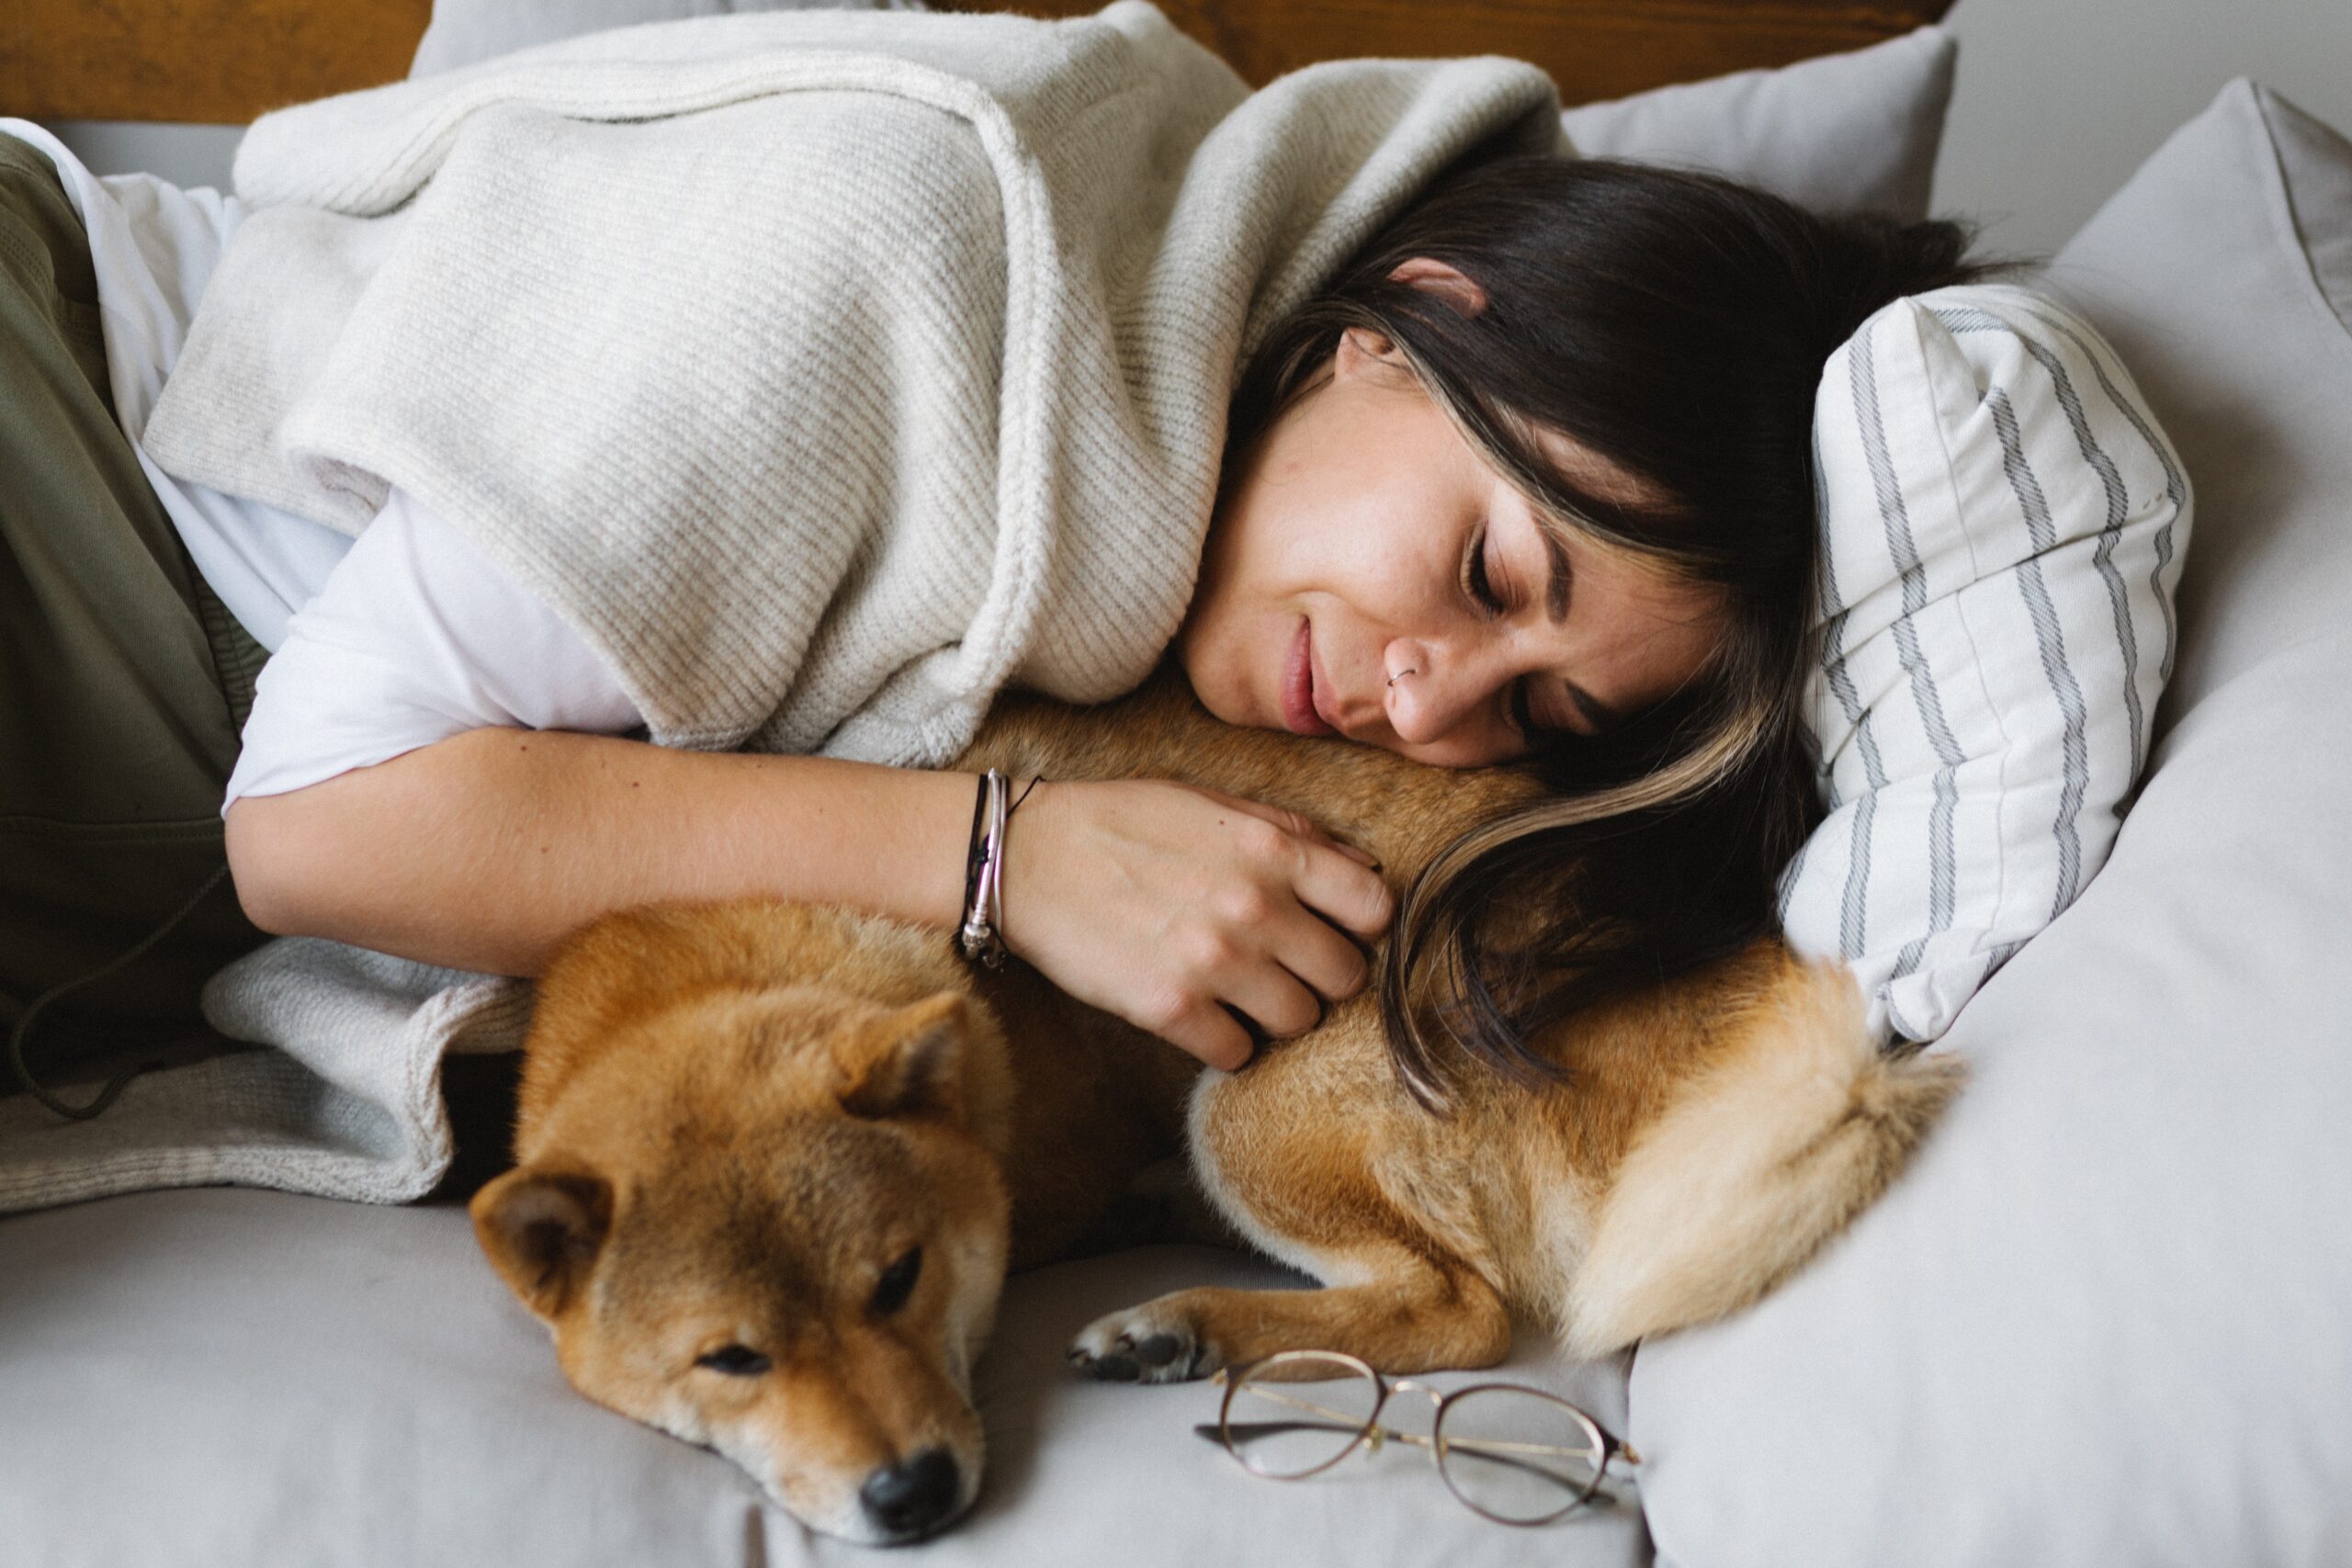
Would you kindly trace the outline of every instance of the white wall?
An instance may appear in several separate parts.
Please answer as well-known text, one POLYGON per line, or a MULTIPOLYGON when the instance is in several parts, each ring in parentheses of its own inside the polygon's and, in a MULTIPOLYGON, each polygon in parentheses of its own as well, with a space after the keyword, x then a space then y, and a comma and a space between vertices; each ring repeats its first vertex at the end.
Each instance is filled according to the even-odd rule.
POLYGON ((1983 220, 1989 251, 2048 254, 2063 243, 2174 130, 2205 107, 2230 78, 2249 74, 2347 134, 2352 134, 2352 0, 1959 0, 1945 21, 1961 41, 1958 79, 1934 193, 1937 211, 1983 220))
POLYGON ((79 158, 96 174, 149 173, 185 188, 206 186, 228 190, 234 151, 244 131, 242 126, 86 121, 50 121, 47 126, 79 158))

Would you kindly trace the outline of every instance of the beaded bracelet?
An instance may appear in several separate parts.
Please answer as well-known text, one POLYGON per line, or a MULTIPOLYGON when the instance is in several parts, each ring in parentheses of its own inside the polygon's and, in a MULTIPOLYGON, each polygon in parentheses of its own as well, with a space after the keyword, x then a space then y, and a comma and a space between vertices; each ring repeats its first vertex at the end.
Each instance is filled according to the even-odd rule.
POLYGON ((1008 805, 1009 781, 1001 770, 989 768, 980 775, 967 853, 963 923, 957 937, 962 954, 992 970, 1001 967, 1007 953, 1002 941, 1001 883, 1003 850, 1010 817, 1042 780, 1042 775, 1033 778, 1020 798, 1008 805))

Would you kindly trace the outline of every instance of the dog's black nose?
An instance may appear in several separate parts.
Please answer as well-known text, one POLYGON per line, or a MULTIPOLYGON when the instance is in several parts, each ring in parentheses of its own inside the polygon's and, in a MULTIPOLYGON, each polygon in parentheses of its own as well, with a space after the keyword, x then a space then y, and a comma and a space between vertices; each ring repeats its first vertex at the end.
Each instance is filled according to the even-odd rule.
POLYGON ((956 1460, 945 1449, 934 1447, 873 1472, 861 1488, 861 1502, 871 1518, 895 1539, 919 1535, 943 1523, 955 1509, 959 1490, 959 1473, 956 1460))

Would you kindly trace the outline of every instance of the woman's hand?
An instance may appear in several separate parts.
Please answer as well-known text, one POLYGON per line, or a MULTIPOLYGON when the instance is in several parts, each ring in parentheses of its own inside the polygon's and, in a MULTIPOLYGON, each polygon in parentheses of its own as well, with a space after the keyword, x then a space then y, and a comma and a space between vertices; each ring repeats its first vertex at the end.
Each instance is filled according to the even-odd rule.
POLYGON ((1008 828, 1001 897, 1006 944, 1066 992, 1168 1040, 1214 1067, 1233 1070, 1251 1054, 1250 1037, 1229 1006, 1274 1038, 1302 1033, 1320 1021, 1325 1003, 1352 996, 1369 977, 1368 962, 1355 937, 1368 942, 1387 929, 1395 901, 1364 852, 1337 843, 1300 815, 1204 788, 1161 780, 1041 783, 1008 828))

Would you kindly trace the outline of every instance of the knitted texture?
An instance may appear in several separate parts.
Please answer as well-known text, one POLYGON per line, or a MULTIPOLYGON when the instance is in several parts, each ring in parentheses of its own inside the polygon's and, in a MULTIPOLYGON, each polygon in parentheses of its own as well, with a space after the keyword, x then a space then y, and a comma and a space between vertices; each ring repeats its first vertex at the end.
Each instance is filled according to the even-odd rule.
MULTIPOLYGON (((1532 66, 1502 60, 1327 62, 1255 92, 1139 0, 1083 19, 829 10, 709 17, 604 33, 264 117, 240 148, 237 191, 254 209, 219 265, 145 437, 166 471, 357 533, 395 483, 415 492, 551 604, 615 669, 663 744, 799 750, 916 766, 952 761, 1009 681, 1081 703, 1120 695, 1146 676, 1182 621, 1210 520, 1233 376, 1247 350, 1456 156, 1475 146, 1566 152, 1554 88, 1532 66)), ((63 1127, 22 1100, 0 1101, 0 1212, 149 1187, 228 1181, 388 1202, 428 1191, 452 1153, 437 1073, 446 1050, 512 1048, 526 1021, 529 987, 293 938, 271 943, 213 977, 203 1004, 216 1028, 266 1048, 136 1079, 105 1117, 63 1127)))
POLYGON ((1076 702, 1103 701, 1139 683, 1174 633, 1189 599, 1213 502, 1231 375, 1252 333, 1301 300, 1448 160, 1493 134, 1531 150, 1558 146, 1556 102, 1543 73, 1515 62, 1348 62, 1306 70, 1258 95, 1146 4, 1073 22, 892 13, 794 13, 705 18, 605 34, 265 118, 239 152, 238 192, 259 209, 233 240, 146 436, 166 471, 356 531, 393 483, 416 492, 558 610, 615 670, 659 742, 938 765, 965 746, 994 692, 1009 680, 1076 702))

